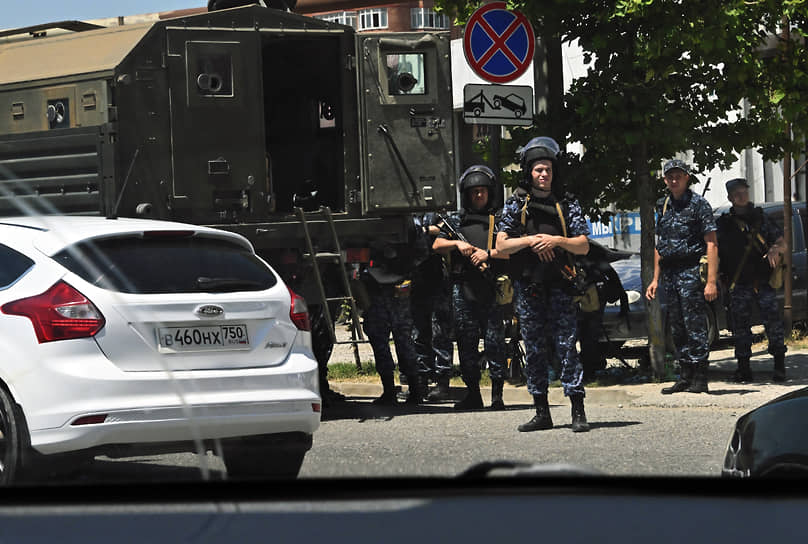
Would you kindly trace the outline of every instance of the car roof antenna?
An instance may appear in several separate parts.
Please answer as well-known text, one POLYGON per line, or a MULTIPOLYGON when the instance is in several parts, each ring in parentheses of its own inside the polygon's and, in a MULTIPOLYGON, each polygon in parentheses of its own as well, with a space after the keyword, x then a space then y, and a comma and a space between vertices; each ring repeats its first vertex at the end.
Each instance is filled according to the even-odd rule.
POLYGON ((131 160, 119 194, 116 202, 112 212, 107 214, 107 219, 117 219, 118 215, 118 210, 120 205, 131 175, 132 171, 141 148, 142 147, 138 146, 135 151, 131 160))

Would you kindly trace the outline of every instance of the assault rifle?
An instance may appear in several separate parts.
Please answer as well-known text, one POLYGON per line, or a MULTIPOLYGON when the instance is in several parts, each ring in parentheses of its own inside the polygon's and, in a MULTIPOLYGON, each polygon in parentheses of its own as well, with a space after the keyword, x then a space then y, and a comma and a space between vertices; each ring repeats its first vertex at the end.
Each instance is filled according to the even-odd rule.
MULTIPOLYGON (((437 225, 439 229, 443 231, 450 236, 458 240, 466 243, 470 243, 463 234, 453 227, 449 221, 448 218, 440 214, 437 215, 439 221, 437 225)), ((480 271, 485 273, 489 271, 489 266, 487 262, 483 262, 477 267, 480 271)))

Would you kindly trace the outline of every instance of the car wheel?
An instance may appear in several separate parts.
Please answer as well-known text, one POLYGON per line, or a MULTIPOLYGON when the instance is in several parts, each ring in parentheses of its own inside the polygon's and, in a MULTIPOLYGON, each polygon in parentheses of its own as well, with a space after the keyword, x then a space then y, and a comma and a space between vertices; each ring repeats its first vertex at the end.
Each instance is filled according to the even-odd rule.
POLYGON ((0 386, 0 485, 6 486, 16 482, 20 476, 22 465, 24 437, 24 427, 21 416, 13 400, 4 387, 0 386))
POLYGON ((501 101, 498 99, 494 99, 493 103, 493 107, 498 110, 501 106, 501 101))
POLYGON ((262 437, 250 437, 239 440, 229 441, 223 445, 223 459, 229 479, 293 479, 297 477, 305 457, 306 452, 310 449, 312 441, 311 435, 304 435, 293 439, 281 440, 274 436, 262 437))
POLYGON ((515 112, 514 111, 516 117, 521 117, 522 113, 522 111, 517 109, 515 112))

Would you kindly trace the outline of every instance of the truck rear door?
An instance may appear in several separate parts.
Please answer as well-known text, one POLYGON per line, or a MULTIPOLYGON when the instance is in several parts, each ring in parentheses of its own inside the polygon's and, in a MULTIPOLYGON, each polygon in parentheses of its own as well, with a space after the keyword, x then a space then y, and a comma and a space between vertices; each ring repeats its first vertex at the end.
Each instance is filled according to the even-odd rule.
POLYGON ((362 157, 362 193, 363 213, 376 213, 455 208, 456 198, 454 164, 450 54, 449 33, 405 33, 360 35, 356 36, 359 79, 360 146, 362 157))
POLYGON ((266 191, 266 160, 259 35, 255 32, 246 32, 169 28, 167 61, 170 79, 171 137, 174 174, 172 192, 173 207, 178 211, 187 210, 179 215, 199 221, 229 220, 262 210, 266 203, 259 196, 266 191))

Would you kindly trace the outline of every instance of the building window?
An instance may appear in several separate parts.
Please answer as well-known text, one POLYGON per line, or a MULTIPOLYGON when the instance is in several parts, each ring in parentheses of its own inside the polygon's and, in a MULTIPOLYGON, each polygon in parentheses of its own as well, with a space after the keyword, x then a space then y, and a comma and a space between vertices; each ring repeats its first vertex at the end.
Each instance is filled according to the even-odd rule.
POLYGON ((353 11, 341 11, 343 12, 338 12, 316 15, 315 18, 330 22, 353 27, 355 30, 357 27, 357 12, 353 11))
POLYGON ((359 11, 359 23, 358 30, 363 30, 384 29, 388 27, 387 8, 374 8, 359 11))
POLYGON ((449 17, 444 14, 435 12, 433 9, 427 8, 411 8, 411 25, 412 29, 450 29, 450 24, 449 17))

